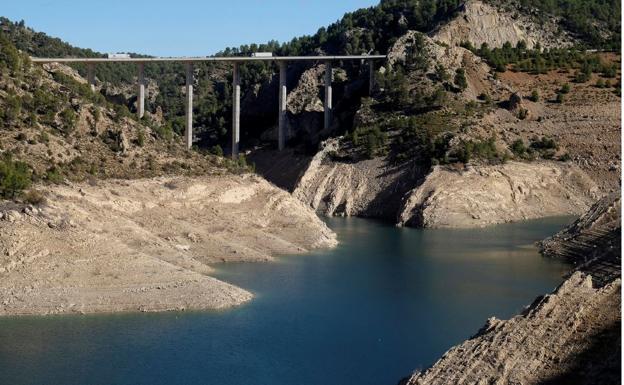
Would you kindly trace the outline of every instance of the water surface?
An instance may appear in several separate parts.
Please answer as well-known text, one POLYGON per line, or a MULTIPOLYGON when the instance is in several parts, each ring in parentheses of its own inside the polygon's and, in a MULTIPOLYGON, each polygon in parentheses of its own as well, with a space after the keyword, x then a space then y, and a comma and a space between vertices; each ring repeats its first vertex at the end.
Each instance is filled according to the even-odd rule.
POLYGON ((430 366, 444 351, 476 332, 490 316, 506 318, 514 315, 537 296, 555 288, 568 266, 540 257, 532 243, 563 228, 572 218, 554 218, 473 230, 422 230, 398 228, 370 220, 335 218, 327 222, 338 234, 340 245, 334 250, 317 251, 304 255, 280 257, 276 263, 238 263, 219 266, 217 277, 254 292, 255 300, 243 306, 224 311, 150 314, 0 318, 0 384, 274 384, 278 385, 307 384, 394 384, 414 370, 430 366))

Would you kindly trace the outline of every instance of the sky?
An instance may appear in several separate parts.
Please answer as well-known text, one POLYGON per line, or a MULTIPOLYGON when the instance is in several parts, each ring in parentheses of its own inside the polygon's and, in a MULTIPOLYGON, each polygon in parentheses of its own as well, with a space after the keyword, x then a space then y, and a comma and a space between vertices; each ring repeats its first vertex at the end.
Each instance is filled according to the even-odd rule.
POLYGON ((322 26, 326 26, 340 19, 344 13, 376 5, 380 0, 230 0, 214 1, 186 0, 108 0, 104 1, 82 0, 8 0, 1 6, 0 15, 15 21, 24 20, 27 26, 63 40, 73 45, 105 53, 124 52, 133 52, 158 56, 202 56, 211 55, 227 47, 235 47, 245 44, 266 42, 273 39, 283 42, 304 34, 313 34, 322 26))

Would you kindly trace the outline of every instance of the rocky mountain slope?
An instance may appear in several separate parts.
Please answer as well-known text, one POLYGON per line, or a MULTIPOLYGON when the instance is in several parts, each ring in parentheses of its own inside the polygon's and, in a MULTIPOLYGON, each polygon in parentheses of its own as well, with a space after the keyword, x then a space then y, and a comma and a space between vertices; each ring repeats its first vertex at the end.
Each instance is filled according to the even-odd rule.
POLYGON ((0 224, 0 315, 114 312, 220 308, 239 304, 252 298, 250 293, 211 277, 209 264, 230 261, 267 261, 276 253, 296 253, 318 247, 332 247, 336 237, 318 218, 313 211, 263 179, 251 174, 243 158, 232 160, 199 151, 187 151, 171 128, 153 117, 138 120, 122 105, 110 102, 97 91, 93 91, 73 68, 61 65, 34 66, 0 34, 0 224))
MULTIPOLYGON (((390 155, 367 158, 353 156, 353 142, 348 136, 324 141, 319 152, 307 159, 308 167, 284 180, 283 176, 264 174, 280 185, 290 187, 295 196, 321 213, 329 215, 352 215, 381 218, 405 225, 439 227, 456 227, 477 226, 552 215, 580 214, 604 194, 619 190, 620 151, 619 98, 608 90, 596 87, 590 83, 601 79, 595 74, 589 84, 574 84, 566 103, 554 103, 558 90, 571 77, 569 72, 551 70, 538 75, 509 71, 493 75, 489 66, 469 50, 459 47, 449 47, 424 37, 424 49, 432 60, 420 74, 416 71, 406 74, 406 82, 416 89, 435 91, 438 68, 442 65, 449 74, 464 68, 466 86, 463 92, 453 95, 440 112, 427 113, 429 117, 422 119, 424 128, 431 131, 437 126, 451 135, 445 157, 461 150, 468 143, 483 145, 491 138, 491 151, 498 154, 494 161, 479 159, 469 161, 467 166, 459 163, 429 167, 426 159, 410 162, 397 162, 393 157, 393 144, 388 145, 390 155), (527 158, 527 151, 541 152, 541 159, 527 158), (552 150, 537 150, 546 137, 552 150), (481 94, 497 102, 480 101, 481 94), (541 96, 538 100, 531 100, 532 92, 541 96), (464 104, 477 112, 463 111, 464 104)), ((390 66, 406 62, 418 33, 410 31, 396 41, 389 53, 390 66)), ((375 114, 364 107, 356 114, 356 127, 375 124, 375 114)), ((395 142, 404 134, 400 131, 388 131, 386 142, 395 142)), ((382 114, 382 119, 407 120, 404 116, 388 117, 382 114)), ((263 174, 266 169, 260 159, 258 170, 263 174)), ((617 60, 614 56, 606 55, 605 60, 617 60)), ((417 147, 413 157, 420 156, 417 147)))
POLYGON ((564 259, 578 266, 579 269, 593 271, 594 279, 600 282, 605 282, 621 276, 621 198, 618 192, 606 196, 597 202, 582 216, 567 228, 540 243, 541 252, 547 257, 564 259))

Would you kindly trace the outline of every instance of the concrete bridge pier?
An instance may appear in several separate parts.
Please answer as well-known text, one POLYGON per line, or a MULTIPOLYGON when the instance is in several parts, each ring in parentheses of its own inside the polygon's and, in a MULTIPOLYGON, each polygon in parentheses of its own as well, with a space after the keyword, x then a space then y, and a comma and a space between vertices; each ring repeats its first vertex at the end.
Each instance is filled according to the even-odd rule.
POLYGON ((324 81, 325 85, 325 91, 324 114, 324 129, 326 130, 330 128, 332 115, 332 66, 331 61, 327 60, 325 63, 325 77, 324 81))
POLYGON ((372 96, 375 84, 375 78, 374 61, 372 60, 368 60, 369 69, 369 96, 372 96))
POLYGON ((137 108, 137 113, 139 119, 143 118, 145 110, 145 88, 144 67, 144 63, 138 63, 138 85, 137 108))
POLYGON ((287 63, 284 61, 279 61, 279 104, 278 127, 278 147, 279 151, 283 150, 285 146, 286 133, 287 127, 287 63))
POLYGON ((95 64, 93 63, 87 63, 87 79, 92 91, 95 91, 95 64))
POLYGON ((186 101, 185 105, 186 109, 186 128, 184 136, 185 140, 186 150, 190 149, 192 145, 193 133, 193 64, 187 61, 186 66, 186 101))
POLYGON ((240 135, 240 82, 239 63, 235 62, 233 64, 233 72, 232 95, 233 102, 232 111, 232 148, 231 155, 233 159, 238 158, 239 151, 240 135))

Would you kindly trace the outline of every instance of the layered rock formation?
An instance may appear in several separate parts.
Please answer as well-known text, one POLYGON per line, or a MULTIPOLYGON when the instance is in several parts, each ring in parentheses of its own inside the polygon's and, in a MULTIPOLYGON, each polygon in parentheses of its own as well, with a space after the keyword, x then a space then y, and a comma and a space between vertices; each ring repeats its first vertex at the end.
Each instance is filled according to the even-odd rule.
POLYGON ((534 162, 530 163, 510 162, 502 165, 476 166, 469 167, 465 170, 455 170, 438 166, 427 176, 422 184, 409 193, 398 217, 398 224, 435 228, 440 227, 478 227, 487 225, 559 215, 581 215, 598 196, 591 179, 576 166, 557 162, 534 162))
MULTIPOLYGON (((558 47, 572 45, 574 41, 569 35, 560 31, 555 19, 538 25, 526 14, 516 12, 514 17, 511 12, 506 12, 485 2, 477 0, 470 0, 461 5, 456 17, 441 25, 429 34, 435 39, 452 46, 459 45, 463 42, 471 42, 474 46, 479 47, 484 43, 491 47, 501 47, 504 43, 508 42, 515 46, 519 41, 524 41, 530 49, 538 43, 543 47, 558 47)), ((508 3, 509 11, 514 11, 508 3)))
POLYGON ((296 253, 319 247, 330 247, 336 244, 335 234, 309 209, 286 193, 254 175, 194 178, 178 177, 126 181, 114 180, 99 182, 97 186, 82 184, 46 187, 47 203, 40 207, 20 207, 6 202, 0 209, 0 315, 41 314, 74 312, 85 313, 123 311, 160 311, 164 310, 220 308, 239 304, 252 298, 250 293, 209 276, 212 269, 209 264, 227 261, 267 261, 276 253, 296 253))
POLYGON ((540 250, 545 256, 564 259, 575 264, 583 271, 591 271, 596 281, 601 282, 607 282, 621 276, 621 199, 619 194, 610 194, 598 201, 582 216, 568 227, 555 235, 539 243, 540 250))
POLYGON ((617 279, 603 287, 594 287, 591 276, 577 271, 554 292, 538 300, 522 314, 506 321, 493 318, 472 338, 446 352, 438 362, 424 372, 415 374, 404 383, 411 385, 482 384, 599 384, 618 383, 620 378, 620 363, 621 337, 620 328, 621 280, 617 279))

